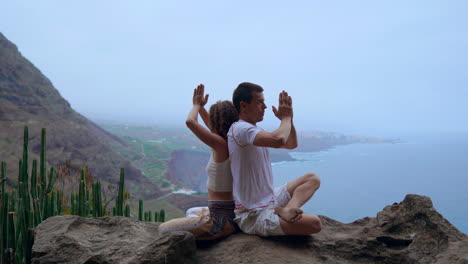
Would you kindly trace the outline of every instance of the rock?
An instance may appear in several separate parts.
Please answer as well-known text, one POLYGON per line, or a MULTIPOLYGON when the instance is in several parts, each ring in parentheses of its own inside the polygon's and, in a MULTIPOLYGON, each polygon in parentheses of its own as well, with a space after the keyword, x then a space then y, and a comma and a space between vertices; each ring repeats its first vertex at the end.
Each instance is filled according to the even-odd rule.
POLYGON ((200 263, 333 263, 451 263, 468 263, 468 237, 456 229, 433 208, 430 198, 417 195, 407 195, 403 202, 385 207, 375 218, 367 217, 348 224, 344 224, 324 216, 320 216, 324 227, 320 233, 310 236, 299 237, 291 236, 263 238, 245 234, 232 235, 220 243, 214 243, 200 245, 197 254, 200 263))
POLYGON ((234 234, 221 241, 198 242, 198 250, 191 234, 184 232, 174 232, 164 236, 159 236, 157 230, 159 223, 141 222, 125 217, 83 218, 75 216, 61 216, 48 219, 38 227, 36 238, 33 248, 33 263, 221 263, 357 263, 401 263, 468 264, 468 236, 456 229, 433 208, 430 198, 417 195, 407 195, 403 201, 386 207, 374 217, 368 217, 346 224, 334 220, 325 216, 320 216, 323 224, 323 232, 310 236, 286 236, 265 238, 241 233, 234 234))
POLYGON ((121 217, 86 218, 68 215, 66 216, 58 216, 49 218, 37 227, 35 241, 33 247, 33 258, 32 263, 138 263, 183 263, 192 262, 196 251, 196 246, 193 236, 187 232, 174 232, 160 237, 157 231, 159 223, 138 221, 131 218, 121 217))

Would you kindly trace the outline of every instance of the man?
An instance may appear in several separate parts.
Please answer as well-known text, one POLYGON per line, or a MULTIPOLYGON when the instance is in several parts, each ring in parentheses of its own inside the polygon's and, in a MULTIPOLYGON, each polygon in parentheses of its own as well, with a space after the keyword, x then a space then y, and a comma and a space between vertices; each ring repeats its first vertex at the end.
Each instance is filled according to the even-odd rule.
POLYGON ((280 148, 293 149, 297 147, 297 136, 293 121, 292 99, 285 90, 279 94, 279 107, 272 107, 273 113, 281 122, 279 128, 271 132, 265 131, 255 124, 263 120, 264 112, 267 107, 264 101, 263 88, 253 83, 243 82, 233 92, 233 102, 239 114, 239 121, 232 125, 228 133, 228 145, 231 162, 231 169, 233 176, 233 192, 236 203, 236 221, 243 232, 264 236, 281 235, 309 235, 321 231, 321 220, 315 215, 305 213, 299 208, 311 198, 320 185, 320 180, 315 174, 311 173, 306 174, 276 189, 273 188, 273 182, 272 171, 268 148, 280 148))

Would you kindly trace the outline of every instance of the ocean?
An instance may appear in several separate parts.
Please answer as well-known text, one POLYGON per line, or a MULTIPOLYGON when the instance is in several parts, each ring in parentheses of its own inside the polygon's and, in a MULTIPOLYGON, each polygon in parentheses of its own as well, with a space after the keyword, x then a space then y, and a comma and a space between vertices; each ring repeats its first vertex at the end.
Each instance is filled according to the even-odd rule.
POLYGON ((357 144, 338 146, 330 150, 318 152, 290 152, 291 155, 300 161, 273 163, 274 185, 280 186, 308 172, 313 172, 321 178, 321 187, 315 194, 302 208, 305 212, 320 215, 324 215, 344 223, 349 223, 366 216, 373 217, 386 206, 403 200, 406 194, 417 194, 431 197, 436 210, 461 231, 468 235, 468 134, 443 134, 437 135, 412 136, 400 137, 401 143, 357 144))

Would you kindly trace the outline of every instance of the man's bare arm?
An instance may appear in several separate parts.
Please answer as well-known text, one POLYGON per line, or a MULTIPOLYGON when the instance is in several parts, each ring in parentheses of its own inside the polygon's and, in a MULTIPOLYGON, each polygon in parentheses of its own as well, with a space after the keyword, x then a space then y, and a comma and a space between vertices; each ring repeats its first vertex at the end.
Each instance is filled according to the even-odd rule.
POLYGON ((281 121, 280 127, 274 131, 270 132, 264 131, 260 131, 257 135, 253 143, 254 145, 264 147, 280 148, 285 145, 290 135, 291 127, 291 118, 283 118, 281 121))
POLYGON ((287 140, 285 144, 279 148, 291 149, 295 149, 298 145, 298 142, 296 130, 294 124, 292 120, 291 121, 291 131, 287 140))

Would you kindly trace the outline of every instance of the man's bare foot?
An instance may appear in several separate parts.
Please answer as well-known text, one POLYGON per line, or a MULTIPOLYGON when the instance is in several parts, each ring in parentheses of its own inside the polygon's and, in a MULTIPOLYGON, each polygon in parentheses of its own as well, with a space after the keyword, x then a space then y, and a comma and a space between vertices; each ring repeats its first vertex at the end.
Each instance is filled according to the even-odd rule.
POLYGON ((302 216, 303 211, 299 208, 282 207, 278 207, 275 209, 275 213, 284 220, 288 222, 294 222, 300 219, 302 216))

